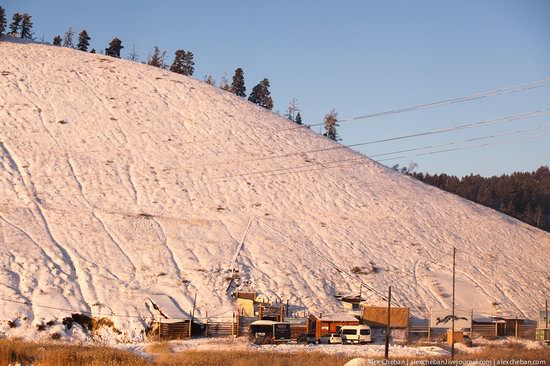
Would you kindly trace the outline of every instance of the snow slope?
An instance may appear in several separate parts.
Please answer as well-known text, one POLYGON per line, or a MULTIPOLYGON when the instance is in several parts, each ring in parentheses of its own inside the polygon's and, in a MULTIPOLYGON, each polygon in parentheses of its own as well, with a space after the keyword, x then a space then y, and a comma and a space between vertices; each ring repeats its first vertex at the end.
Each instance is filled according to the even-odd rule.
MULTIPOLYGON (((363 293, 374 303, 383 302, 377 292, 385 292, 391 282, 396 303, 412 307, 412 314, 423 318, 430 307, 450 307, 451 247, 457 247, 458 306, 482 312, 534 316, 549 291, 550 235, 509 217, 421 183, 364 158, 363 164, 336 164, 332 162, 362 157, 348 148, 305 154, 300 152, 336 146, 332 142, 305 129, 293 129, 289 121, 233 95, 199 81, 154 67, 63 48, 3 39, 0 43, 0 270, 0 319, 26 318, 22 327, 68 316, 68 309, 118 315, 112 319, 129 339, 138 339, 146 317, 152 316, 146 300, 152 294, 168 295, 187 313, 197 293, 197 318, 231 316, 232 305, 226 293, 230 268, 239 269, 241 288, 247 285, 272 298, 289 299, 296 309, 330 312, 340 309, 335 293, 358 293, 360 280, 376 292, 363 288, 363 293), (352 267, 362 267, 367 274, 352 274, 352 267), (249 223, 242 249, 236 251, 249 223), (33 302, 33 306, 6 301, 33 302)), ((1 331, 16 332, 3 323, 1 331)))

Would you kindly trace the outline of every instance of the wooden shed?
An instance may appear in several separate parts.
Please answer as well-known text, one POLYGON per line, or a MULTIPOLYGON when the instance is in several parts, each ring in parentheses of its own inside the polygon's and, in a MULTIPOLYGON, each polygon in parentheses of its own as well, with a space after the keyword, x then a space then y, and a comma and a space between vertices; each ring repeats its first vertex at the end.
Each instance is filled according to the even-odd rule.
POLYGON ((193 328, 191 319, 188 314, 184 313, 179 306, 171 297, 163 294, 157 295, 150 295, 148 299, 156 313, 157 319, 155 322, 157 329, 153 333, 161 339, 177 339, 190 338, 192 335, 193 328))
MULTIPOLYGON (((361 319, 363 323, 368 325, 372 327, 386 327, 387 325, 388 311, 387 307, 364 306, 361 319)), ((408 328, 409 324, 409 308, 401 307, 390 307, 390 328, 408 328)))
POLYGON ((308 320, 308 337, 315 337, 316 340, 320 340, 321 336, 330 333, 335 333, 339 331, 342 326, 353 325, 359 325, 360 321, 352 315, 346 314, 332 314, 322 315, 322 314, 318 316, 312 315, 311 314, 308 320))

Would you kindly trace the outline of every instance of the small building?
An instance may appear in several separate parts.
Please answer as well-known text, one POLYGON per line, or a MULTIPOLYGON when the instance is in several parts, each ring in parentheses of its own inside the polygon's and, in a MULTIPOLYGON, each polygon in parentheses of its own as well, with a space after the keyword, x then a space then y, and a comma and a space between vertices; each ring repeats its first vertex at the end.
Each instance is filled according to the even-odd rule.
POLYGON ((158 295, 150 295, 148 299, 152 305, 153 311, 157 319, 155 322, 156 328, 152 333, 160 339, 176 339, 191 338, 193 329, 192 324, 191 326, 192 321, 188 314, 182 311, 172 298, 163 294, 158 295))
POLYGON ((290 324, 291 334, 291 338, 294 340, 305 340, 308 330, 307 326, 308 324, 308 318, 285 318, 284 321, 290 324))
POLYGON ((472 324, 471 335, 476 336, 480 336, 488 338, 502 337, 506 337, 510 336, 523 338, 534 339, 536 326, 533 322, 527 319, 511 316, 496 315, 494 316, 474 316, 472 324))
POLYGON ((361 298, 358 296, 344 296, 339 299, 343 302, 342 303, 343 307, 349 310, 356 311, 360 311, 361 309, 361 298))
POLYGON ((540 311, 539 316, 536 332, 536 339, 540 341, 550 341, 550 328, 549 323, 550 325, 550 320, 548 317, 550 313, 547 309, 545 309, 540 311))
POLYGON ((314 338, 319 341, 322 336, 329 333, 335 333, 339 331, 342 326, 353 325, 359 325, 360 321, 355 317, 346 313, 341 314, 332 314, 322 315, 316 316, 312 314, 308 319, 308 338, 314 338))
POLYGON ((257 295, 255 291, 238 291, 233 293, 233 295, 236 299, 237 306, 239 310, 239 314, 243 316, 250 317, 255 317, 257 309, 256 297, 257 295))
MULTIPOLYGON (((362 312, 361 322, 370 326, 372 331, 372 335, 373 339, 380 339, 385 337, 387 329, 388 307, 364 306, 362 312)), ((405 341, 408 335, 409 321, 409 308, 403 307, 390 307, 390 328, 391 336, 394 341, 405 341)))

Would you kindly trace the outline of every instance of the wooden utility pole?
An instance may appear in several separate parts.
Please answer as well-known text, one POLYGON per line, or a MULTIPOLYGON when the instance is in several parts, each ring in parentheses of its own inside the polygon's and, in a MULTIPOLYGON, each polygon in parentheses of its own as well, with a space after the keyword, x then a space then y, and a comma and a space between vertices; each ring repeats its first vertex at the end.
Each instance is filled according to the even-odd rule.
MULTIPOLYGON (((545 329, 548 329, 548 324, 549 320, 548 315, 548 300, 546 300, 545 303, 545 321, 546 321, 545 325, 545 329)), ((545 331, 546 333, 546 330, 545 331)))
POLYGON ((391 315, 390 317, 391 309, 391 286, 389 286, 388 303, 387 325, 386 331, 385 342, 385 354, 384 358, 387 360, 389 356, 389 347, 390 331, 390 327, 391 315))
POLYGON ((190 321, 189 326, 189 338, 192 338, 192 326, 194 318, 195 309, 196 307, 196 303, 197 293, 195 293, 194 299, 192 312, 190 321))
POLYGON ((454 360, 455 350, 454 344, 455 342, 455 267, 456 249, 457 248, 453 247, 453 270, 452 297, 452 322, 451 343, 451 359, 454 360))

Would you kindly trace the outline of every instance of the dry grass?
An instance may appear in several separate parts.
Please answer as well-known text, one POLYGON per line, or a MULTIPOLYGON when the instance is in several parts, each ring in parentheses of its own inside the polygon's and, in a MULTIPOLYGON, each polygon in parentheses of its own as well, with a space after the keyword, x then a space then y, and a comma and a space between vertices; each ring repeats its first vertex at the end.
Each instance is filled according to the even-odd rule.
POLYGON ((480 352, 471 353, 471 354, 460 353, 457 358, 463 360, 483 359, 496 360, 509 360, 513 359, 518 360, 546 360, 548 365, 550 365, 550 348, 532 349, 526 348, 523 344, 511 342, 509 343, 504 343, 500 345, 494 345, 484 346, 480 352))
POLYGON ((156 365, 132 353, 112 348, 99 346, 81 346, 50 342, 30 342, 18 340, 0 340, 0 365, 19 364, 23 365, 50 366, 97 365, 114 365, 137 366, 156 365))
MULTIPOLYGON (((170 344, 166 342, 154 343, 147 347, 146 351, 154 356, 154 360, 147 360, 133 353, 113 348, 98 346, 82 346, 51 342, 30 342, 19 340, 0 340, 0 365, 14 364, 44 366, 101 365, 147 366, 216 366, 220 365, 233 366, 256 366, 265 365, 284 366, 299 365, 303 366, 342 365, 349 360, 352 356, 331 355, 319 352, 302 352, 290 353, 247 351, 188 351, 177 353, 173 353, 170 348, 170 344)), ((548 360, 546 364, 550 365, 550 349, 526 349, 522 344, 507 344, 502 347, 492 346, 486 347, 479 352, 468 354, 463 353, 457 355, 457 360, 498 359, 548 360)))
POLYGON ((159 365, 174 366, 178 365, 187 366, 219 366, 223 365, 232 366, 262 366, 266 365, 281 366, 290 366, 294 365, 309 366, 332 365, 343 365, 352 357, 346 357, 314 352, 282 353, 274 352, 234 351, 216 351, 212 352, 204 351, 188 351, 183 353, 165 354, 158 355, 157 361, 159 365))

